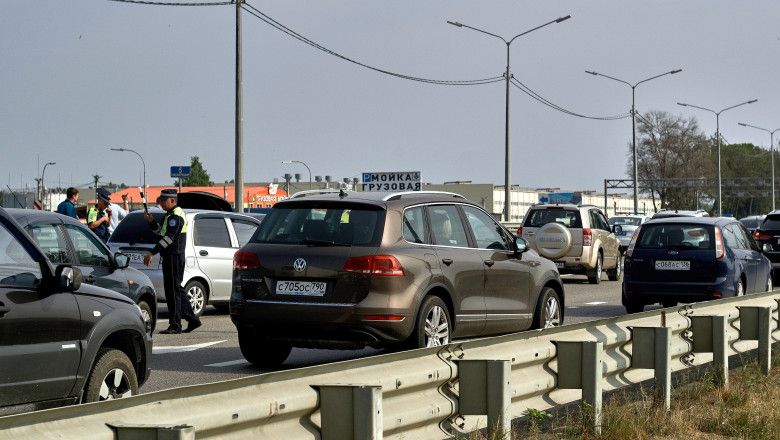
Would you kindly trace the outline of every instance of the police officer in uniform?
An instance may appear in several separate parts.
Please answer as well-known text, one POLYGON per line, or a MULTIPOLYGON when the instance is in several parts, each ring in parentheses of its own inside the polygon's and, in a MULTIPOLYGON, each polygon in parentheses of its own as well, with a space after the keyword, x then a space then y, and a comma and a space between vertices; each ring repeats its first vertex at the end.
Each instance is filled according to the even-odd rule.
POLYGON ((111 213, 110 206, 110 192, 103 188, 98 188, 96 191, 96 205, 90 208, 87 213, 87 225, 103 242, 107 242, 110 236, 109 229, 111 213))
POLYGON ((161 225, 156 222, 152 215, 147 212, 145 217, 151 228, 161 238, 151 252, 144 257, 144 264, 148 266, 151 264, 152 255, 159 253, 162 259, 163 276, 166 301, 169 313, 169 327, 165 330, 160 331, 161 334, 169 334, 188 333, 201 326, 201 322, 194 314, 190 302, 182 285, 183 273, 185 265, 185 253, 187 226, 186 216, 183 210, 177 206, 177 191, 173 189, 164 189, 157 201, 158 205, 167 212, 161 225), (181 322, 182 318, 188 322, 188 327, 182 331, 181 322))

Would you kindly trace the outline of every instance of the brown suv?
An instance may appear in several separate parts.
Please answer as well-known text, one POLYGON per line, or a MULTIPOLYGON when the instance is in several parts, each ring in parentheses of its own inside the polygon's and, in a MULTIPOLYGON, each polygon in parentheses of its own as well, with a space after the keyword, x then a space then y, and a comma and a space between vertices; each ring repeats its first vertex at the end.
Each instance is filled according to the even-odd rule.
POLYGON ((433 192, 379 193, 343 192, 332 194, 310 194, 277 203, 253 237, 234 257, 233 289, 230 301, 230 315, 238 331, 240 347, 245 358, 256 365, 271 366, 284 362, 292 347, 353 348, 388 346, 425 347, 447 344, 452 338, 475 337, 559 325, 563 322, 564 290, 555 264, 528 250, 524 239, 516 239, 487 213, 458 194, 433 192))

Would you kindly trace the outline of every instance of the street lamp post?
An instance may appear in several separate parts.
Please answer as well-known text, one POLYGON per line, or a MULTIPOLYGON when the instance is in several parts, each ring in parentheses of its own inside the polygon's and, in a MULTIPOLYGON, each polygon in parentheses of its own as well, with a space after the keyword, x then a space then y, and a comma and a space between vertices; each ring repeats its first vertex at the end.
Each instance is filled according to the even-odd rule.
POLYGON ((290 160, 286 161, 282 161, 282 164, 295 164, 295 163, 303 165, 307 169, 309 176, 309 188, 311 191, 312 187, 312 176, 311 171, 308 165, 302 161, 294 160, 290 160))
POLYGON ((506 46, 506 60, 505 81, 506 85, 505 96, 505 193, 504 216, 504 221, 510 221, 511 184, 510 179, 510 82, 511 78, 510 63, 510 47, 512 42, 519 37, 554 23, 560 23, 572 17, 568 15, 548 22, 519 34, 508 40, 500 36, 459 22, 447 21, 447 23, 461 28, 467 28, 502 40, 506 46))
POLYGON ((41 208, 43 209, 45 208, 44 203, 44 194, 45 190, 44 179, 45 173, 47 166, 57 164, 54 162, 49 162, 44 165, 44 166, 42 171, 40 180, 39 199, 41 202, 41 208))
POLYGON ((774 154, 774 142, 773 137, 775 132, 780 131, 780 128, 773 130, 771 130, 741 122, 737 124, 744 127, 748 127, 760 130, 766 132, 770 134, 770 143, 771 165, 772 196, 772 210, 775 211, 775 177, 774 154))
POLYGON ((666 75, 672 75, 681 72, 683 69, 677 69, 650 77, 633 84, 627 81, 623 80, 607 75, 593 71, 586 71, 586 73, 596 76, 600 76, 606 78, 628 85, 632 90, 632 105, 631 109, 632 121, 632 146, 633 168, 633 204, 634 214, 638 213, 638 168, 636 144, 636 134, 635 123, 636 119, 635 100, 635 91, 637 86, 641 84, 666 75))
POLYGON ((722 183, 721 160, 721 145, 719 127, 719 118, 720 114, 728 110, 736 108, 745 105, 757 102, 757 99, 752 99, 741 103, 724 108, 718 111, 703 107, 685 103, 678 102, 677 104, 684 107, 690 107, 710 112, 716 115, 716 131, 717 153, 718 184, 718 216, 722 216, 722 183))
POLYGON ((125 148, 110 148, 111 151, 125 152, 129 152, 133 153, 138 156, 142 163, 143 169, 143 186, 144 198, 147 194, 146 183, 146 175, 145 162, 142 156, 136 151, 131 149, 125 148))

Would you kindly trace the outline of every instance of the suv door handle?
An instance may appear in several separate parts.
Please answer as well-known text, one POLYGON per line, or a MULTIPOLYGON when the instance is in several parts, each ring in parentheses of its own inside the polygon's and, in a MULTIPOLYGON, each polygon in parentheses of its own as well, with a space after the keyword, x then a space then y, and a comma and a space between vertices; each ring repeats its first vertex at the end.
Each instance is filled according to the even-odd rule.
POLYGON ((208 251, 204 250, 200 250, 202 251, 199 251, 199 255, 203 256, 207 256, 209 255, 208 251))
POLYGON ((535 232, 531 231, 530 231, 526 233, 530 236, 536 235, 535 234, 535 232))
POLYGON ((484 263, 486 266, 491 267, 495 264, 495 261, 491 260, 485 260, 484 263))
POLYGON ((89 275, 83 280, 87 283, 89 284, 93 284, 97 281, 96 280, 95 276, 91 275, 89 275))
POLYGON ((453 260, 449 258, 445 258, 441 260, 444 264, 448 266, 452 264, 453 262, 453 260))

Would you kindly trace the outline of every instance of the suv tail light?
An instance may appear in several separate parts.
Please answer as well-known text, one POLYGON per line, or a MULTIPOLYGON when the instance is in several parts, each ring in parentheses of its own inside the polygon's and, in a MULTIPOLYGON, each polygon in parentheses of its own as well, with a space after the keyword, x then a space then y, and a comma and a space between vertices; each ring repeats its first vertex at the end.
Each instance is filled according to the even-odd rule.
POLYGON ((234 254, 233 263, 233 270, 255 270, 260 268, 260 264, 259 257, 255 254, 250 252, 242 251, 238 251, 234 254))
POLYGON ((630 242, 625 253, 626 256, 630 258, 632 256, 634 248, 636 244, 641 226, 637 227, 634 231, 630 242))
POLYGON ((405 273, 400 263, 394 256, 386 255, 375 255, 373 256, 350 257, 345 263, 343 270, 347 272, 376 276, 404 276, 405 273))
POLYGON ((753 234, 753 237, 758 240, 762 240, 766 241, 770 240, 774 237, 773 236, 762 231, 757 229, 753 234))
POLYGON ((723 240, 720 228, 716 226, 714 229, 715 233, 715 245, 716 259, 721 259, 724 255, 724 247, 723 240))
POLYGON ((583 246, 592 246, 593 242, 592 237, 592 230, 589 228, 584 228, 582 229, 583 237, 583 246))
POLYGON ((517 232, 517 237, 522 237, 522 232, 523 228, 522 227, 518 227, 517 232))

